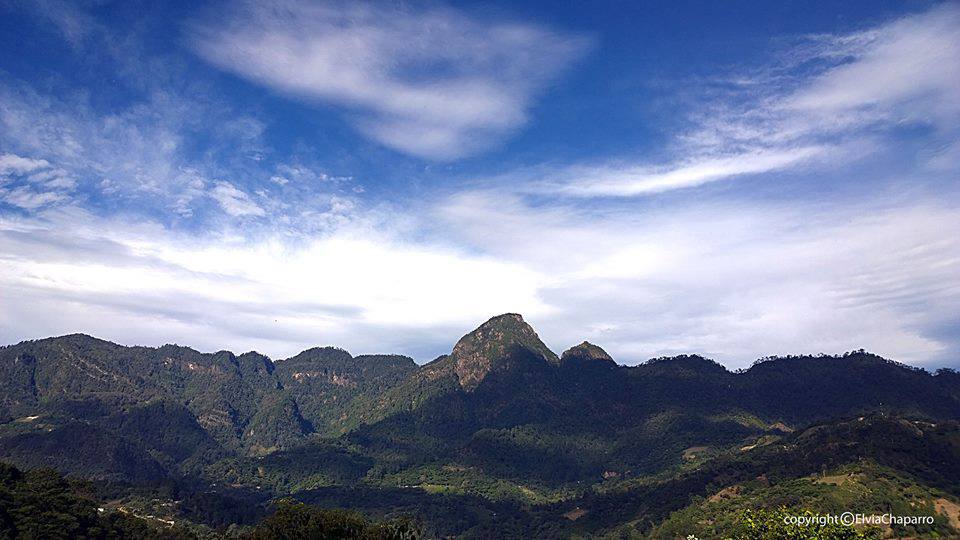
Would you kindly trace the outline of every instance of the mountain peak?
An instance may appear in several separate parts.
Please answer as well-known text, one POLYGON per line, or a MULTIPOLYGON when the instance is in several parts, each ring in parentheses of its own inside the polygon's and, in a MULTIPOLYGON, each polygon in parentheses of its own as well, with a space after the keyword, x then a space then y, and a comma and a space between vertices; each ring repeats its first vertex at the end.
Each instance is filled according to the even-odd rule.
POLYGON ((526 323, 521 314, 515 313, 506 313, 492 317, 474 331, 478 331, 483 329, 502 328, 507 328, 514 327, 520 331, 527 329, 532 330, 528 323, 526 323))
POLYGON ((689 355, 685 354, 669 357, 662 357, 651 359, 637 367, 656 373, 687 376, 700 375, 704 376, 719 375, 729 375, 730 373, 723 365, 711 359, 695 354, 689 355))
POLYGON ((555 365, 560 362, 556 354, 549 350, 530 325, 525 322, 520 314, 508 313, 491 318, 476 329, 461 338, 455 346, 451 355, 455 361, 455 370, 463 387, 474 387, 486 376, 498 361, 507 356, 512 348, 520 347, 539 355, 547 362, 555 365))
POLYGON ((324 346, 307 349, 289 358, 282 362, 314 364, 351 364, 353 360, 352 354, 341 348, 332 346, 324 346))
POLYGON ((562 361, 583 360, 593 361, 614 362, 611 356, 602 348, 587 341, 584 341, 580 344, 572 347, 564 352, 561 357, 562 361))

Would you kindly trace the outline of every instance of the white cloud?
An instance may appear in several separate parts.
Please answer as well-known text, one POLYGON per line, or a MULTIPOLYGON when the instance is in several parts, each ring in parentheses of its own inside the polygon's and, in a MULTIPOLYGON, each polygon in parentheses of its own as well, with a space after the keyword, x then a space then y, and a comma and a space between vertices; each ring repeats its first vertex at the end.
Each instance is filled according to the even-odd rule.
POLYGON ((35 210, 47 205, 65 201, 67 200, 67 196, 61 192, 43 191, 36 191, 23 186, 10 189, 0 189, 0 200, 17 207, 27 210, 35 210))
POLYGON ((31 174, 26 178, 29 182, 42 185, 48 188, 52 189, 71 190, 77 187, 77 183, 64 169, 51 169, 31 174))
POLYGON ((278 175, 271 178, 273 182, 284 185, 291 180, 298 182, 324 182, 332 179, 327 173, 317 171, 310 167, 299 165, 280 164, 277 168, 278 175))
POLYGON ((252 200, 248 194, 238 189, 230 183, 225 181, 218 181, 210 191, 210 196, 218 202, 225 212, 234 217, 247 216, 263 216, 267 213, 257 203, 252 200))
POLYGON ((229 6, 230 14, 219 13, 192 27, 196 51, 210 63, 288 94, 349 107, 359 115, 356 125, 367 136, 401 152, 434 159, 452 159, 477 152, 527 122, 527 111, 537 93, 587 48, 588 40, 528 24, 479 21, 453 10, 440 8, 424 11, 348 2, 311 4, 283 2, 267 4, 247 3, 229 6))
POLYGON ((707 183, 743 175, 765 173, 786 169, 827 153, 825 148, 816 146, 765 150, 756 150, 724 157, 703 157, 688 163, 676 163, 664 169, 644 166, 629 166, 624 168, 579 166, 570 168, 562 172, 571 180, 557 182, 552 189, 561 194, 579 196, 634 196, 699 186, 707 183))
POLYGON ((51 166, 46 160, 40 159, 25 158, 14 154, 0 154, 0 174, 24 174, 51 166))

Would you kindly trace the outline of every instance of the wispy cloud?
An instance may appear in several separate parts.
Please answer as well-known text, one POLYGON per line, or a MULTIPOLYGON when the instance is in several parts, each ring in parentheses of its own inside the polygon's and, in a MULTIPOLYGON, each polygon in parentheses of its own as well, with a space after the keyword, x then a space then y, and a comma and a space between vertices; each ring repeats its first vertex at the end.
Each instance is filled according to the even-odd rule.
POLYGON ((169 95, 157 94, 124 110, 114 110, 110 115, 96 112, 80 94, 61 97, 41 94, 22 83, 0 84, 0 99, 5 104, 0 110, 0 143, 33 160, 42 161, 94 186, 107 179, 115 195, 122 191, 124 195, 135 196, 150 193, 151 204, 176 199, 189 183, 180 170, 186 163, 181 157, 183 137, 180 133, 193 123, 189 103, 169 95))
POLYGON ((32 210, 45 206, 76 203, 75 195, 82 195, 109 206, 122 205, 125 211, 169 216, 170 221, 200 224, 225 216, 248 221, 252 217, 268 217, 271 223, 292 226, 304 212, 313 212, 315 219, 301 221, 299 229, 322 228, 321 215, 340 215, 353 194, 350 176, 331 176, 310 162, 289 164, 273 159, 266 161, 248 159, 249 154, 260 156, 264 126, 258 119, 236 114, 228 107, 197 98, 203 94, 188 95, 159 89, 128 105, 103 113, 92 106, 81 91, 61 96, 41 93, 22 82, 0 80, 0 147, 11 151, 0 156, 0 198, 13 205, 32 210))
MULTIPOLYGON (((533 187, 534 191, 581 197, 631 197, 699 186, 707 183, 798 168, 827 160, 842 162, 860 158, 865 146, 884 147, 877 135, 910 124, 930 126, 939 130, 942 141, 956 140, 960 132, 960 62, 960 9, 954 4, 946 4, 929 11, 899 19, 878 27, 841 35, 808 36, 799 44, 779 54, 784 60, 757 73, 733 76, 735 89, 689 112, 696 127, 680 135, 671 151, 676 158, 658 163, 629 161, 614 167, 603 163, 577 164, 543 172, 533 187)), ((952 154, 943 152, 930 159, 948 159, 952 154)))
POLYGON ((92 32, 102 32, 103 30, 99 23, 74 2, 58 0, 12 0, 11 5, 21 7, 47 24, 51 29, 60 34, 73 46, 79 46, 92 32))
POLYGON ((877 107, 889 115, 891 106, 897 106, 898 120, 904 120, 904 105, 911 104, 906 110, 920 114, 915 120, 937 123, 950 120, 940 115, 955 116, 960 110, 960 61, 960 10, 955 3, 946 3, 928 12, 900 19, 880 27, 842 36, 820 36, 813 39, 820 44, 814 57, 819 59, 832 58, 840 60, 836 65, 826 70, 803 88, 784 100, 784 107, 822 116, 853 111, 877 107))
POLYGON ((308 4, 289 2, 263 4, 248 2, 230 7, 231 15, 224 19, 222 14, 192 25, 193 42, 198 53, 213 64, 289 95, 347 107, 354 115, 357 128, 376 141, 401 152, 434 159, 450 159, 476 153, 526 123, 528 110, 539 91, 588 48, 588 39, 524 23, 479 21, 447 7, 421 11, 376 4, 337 2, 308 4))
POLYGON ((0 200, 8 204, 27 210, 35 210, 44 206, 55 203, 68 200, 67 196, 63 193, 48 191, 35 191, 23 186, 8 189, 0 187, 0 200))
POLYGON ((5 175, 13 173, 22 174, 49 167, 50 163, 45 160, 27 158, 13 154, 0 154, 0 174, 5 175))
POLYGON ((222 181, 218 181, 210 191, 210 196, 216 200, 225 211, 232 216, 261 216, 265 215, 265 211, 257 203, 252 200, 248 194, 238 189, 228 182, 222 181))
POLYGON ((0 155, 0 201, 25 210, 35 210, 45 206, 70 200, 70 195, 77 183, 65 170, 52 167, 48 160, 30 158, 8 153, 0 155))
POLYGON ((663 167, 631 166, 622 168, 597 166, 593 167, 575 166, 561 172, 569 181, 555 180, 547 187, 563 195, 581 196, 632 196, 657 193, 677 189, 695 187, 708 183, 744 175, 772 172, 792 167, 824 154, 826 150, 818 145, 794 148, 774 149, 758 149, 724 157, 698 157, 687 163, 676 163, 663 167))

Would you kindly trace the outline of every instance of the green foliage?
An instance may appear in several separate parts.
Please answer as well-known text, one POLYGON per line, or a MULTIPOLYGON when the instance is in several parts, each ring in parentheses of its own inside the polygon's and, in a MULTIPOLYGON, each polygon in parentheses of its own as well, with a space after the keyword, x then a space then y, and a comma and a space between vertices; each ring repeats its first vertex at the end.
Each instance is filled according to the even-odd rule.
POLYGON ((416 370, 416 364, 408 357, 397 355, 363 355, 354 357, 344 350, 332 347, 311 348, 293 357, 276 363, 275 375, 278 382, 296 401, 300 411, 316 432, 325 435, 338 435, 357 424, 357 415, 362 409, 353 403, 357 398, 375 399, 387 390, 394 387, 416 370))
POLYGON ((357 512, 337 509, 328 510, 289 500, 283 500, 278 503, 276 511, 258 524, 252 533, 248 536, 251 540, 324 539, 414 540, 421 538, 422 534, 418 525, 410 518, 401 518, 379 523, 372 523, 357 512))
POLYGON ((285 452, 278 452, 263 456, 224 459, 207 468, 206 474, 212 481, 223 480, 232 483, 269 489, 281 493, 293 493, 307 489, 313 489, 324 486, 354 484, 364 477, 373 464, 372 460, 341 441, 318 440, 285 452))
POLYGON ((185 530, 165 526, 160 527, 132 515, 112 511, 108 512, 99 509, 94 501, 85 495, 80 486, 73 484, 51 469, 39 469, 23 472, 11 466, 0 464, 0 538, 35 539, 75 539, 79 538, 104 539, 193 538, 192 534, 185 530))
POLYGON ((940 425, 919 430, 913 423, 887 418, 866 418, 861 420, 817 426, 785 438, 767 447, 720 456, 694 470, 685 471, 673 478, 625 483, 620 494, 612 490, 588 504, 577 502, 582 508, 620 511, 633 500, 647 501, 647 506, 623 530, 638 531, 657 539, 671 539, 692 534, 701 539, 722 538, 736 528, 740 515, 761 505, 767 508, 785 507, 809 510, 816 513, 839 515, 847 511, 872 515, 933 516, 933 524, 892 525, 892 532, 904 537, 952 536, 957 533, 934 507, 937 500, 956 501, 957 489, 940 490, 936 485, 948 485, 957 473, 960 459, 939 454, 939 450, 950 447, 960 430, 940 425), (650 501, 679 502, 692 494, 696 496, 669 509, 669 505, 655 506, 650 501), (941 472, 934 476, 922 465, 935 463, 941 472), (651 529, 649 524, 664 517, 662 521, 651 529))
POLYGON ((533 482, 520 483, 497 477, 475 467, 467 467, 456 464, 430 464, 385 476, 381 484, 400 487, 416 487, 431 493, 466 495, 474 495, 493 501, 511 501, 534 504, 543 504, 556 502, 573 497, 577 492, 573 489, 557 489, 533 482))
POLYGON ((287 392, 274 395, 269 395, 264 398, 251 420, 244 428, 242 439, 250 454, 259 455, 268 454, 280 449, 294 447, 301 443, 304 437, 312 431, 312 426, 301 415, 297 402, 287 392))
POLYGON ((54 467, 65 473, 80 475, 91 478, 153 482, 166 475, 163 466, 143 447, 124 438, 117 437, 116 433, 98 426, 74 421, 61 426, 45 425, 31 425, 32 429, 0 438, 0 456, 25 468, 54 467))

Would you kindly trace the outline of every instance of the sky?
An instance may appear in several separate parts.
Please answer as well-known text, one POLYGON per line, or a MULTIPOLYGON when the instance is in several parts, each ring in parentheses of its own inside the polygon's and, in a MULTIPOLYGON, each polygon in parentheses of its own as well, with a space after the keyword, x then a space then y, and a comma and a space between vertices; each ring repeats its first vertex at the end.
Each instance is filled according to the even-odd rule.
POLYGON ((355 354, 394 352, 425 362, 448 352, 459 337, 497 313, 520 312, 556 352, 587 339, 605 348, 619 363, 634 364, 659 356, 697 352, 736 369, 769 355, 838 353, 861 348, 922 368, 960 367, 960 3, 919 1, 781 2, 748 1, 552 2, 154 2, 15 0, 0 3, 0 343, 82 332, 127 345, 177 343, 203 350, 256 350, 279 360, 316 345, 339 345, 355 354))

